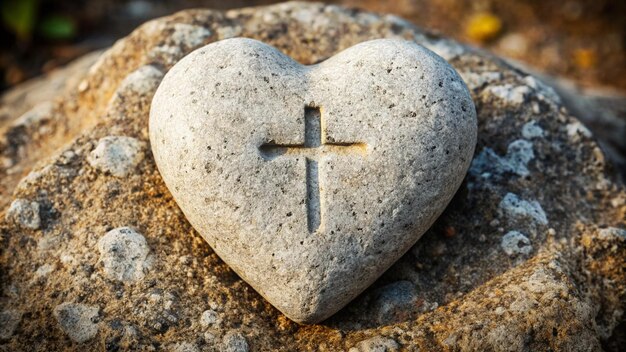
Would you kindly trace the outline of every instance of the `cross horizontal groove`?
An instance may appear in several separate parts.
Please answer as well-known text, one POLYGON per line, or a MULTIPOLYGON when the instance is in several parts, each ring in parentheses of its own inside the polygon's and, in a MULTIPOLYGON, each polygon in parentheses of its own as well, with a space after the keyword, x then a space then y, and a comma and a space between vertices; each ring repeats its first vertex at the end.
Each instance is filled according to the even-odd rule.
POLYGON ((343 155, 352 155, 357 154, 365 155, 367 150, 367 144, 363 143, 342 143, 324 144, 318 147, 312 148, 301 145, 277 144, 270 143, 262 145, 259 149, 262 155, 265 159, 271 160, 282 155, 289 155, 300 156, 317 159, 321 156, 328 154, 343 155))

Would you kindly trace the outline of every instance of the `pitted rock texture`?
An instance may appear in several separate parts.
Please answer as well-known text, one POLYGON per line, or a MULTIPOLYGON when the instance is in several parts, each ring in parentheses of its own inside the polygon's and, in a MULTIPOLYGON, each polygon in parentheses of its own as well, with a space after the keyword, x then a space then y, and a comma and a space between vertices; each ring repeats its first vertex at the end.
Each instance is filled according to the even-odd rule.
MULTIPOLYGON (((568 125, 580 123, 565 110, 551 89, 499 60, 422 31, 397 18, 318 4, 289 3, 268 7, 221 12, 208 10, 186 11, 145 24, 104 54, 76 87, 51 106, 52 117, 38 124, 57 133, 44 133, 27 149, 42 157, 37 165, 27 164, 32 171, 6 194, 0 216, 0 312, 15 312, 0 342, 0 350, 155 350, 189 345, 200 350, 220 350, 226 342, 245 340, 249 351, 335 351, 375 348, 381 343, 402 350, 584 351, 601 350, 619 351, 624 344, 625 261, 626 194, 592 135, 568 135, 568 125), (478 112, 478 140, 473 163, 487 149, 503 160, 522 162, 470 172, 444 213, 416 245, 367 290, 330 319, 318 325, 297 325, 281 314, 225 265, 188 223, 160 177, 150 151, 124 179, 90 167, 87 159, 101 137, 126 136, 148 143, 148 119, 152 92, 120 88, 125 78, 147 64, 165 72, 194 46, 173 34, 178 23, 191 25, 206 44, 226 37, 243 36, 264 41, 304 64, 315 64, 355 44, 375 38, 404 38, 424 45, 446 58, 462 77, 475 77, 475 84, 468 84, 478 112), (144 235, 153 266, 138 281, 120 282, 107 277, 96 243, 109 231, 127 226, 144 235), (55 319, 54 309, 65 302, 99 308, 90 324, 98 326, 94 337, 79 345, 55 319), (5 218, 9 206, 16 198, 39 203, 40 229, 29 229, 5 218), (527 203, 538 202, 548 223, 508 216, 499 206, 509 192, 527 203), (413 311, 402 318, 391 306, 406 301, 395 295, 381 295, 379 288, 398 282, 414 284, 413 311), (531 253, 509 256, 501 247, 503 236, 513 230, 525 235, 532 245, 531 253), (494 96, 487 86, 530 86, 521 104, 494 96), (524 136, 524 126, 531 121, 544 132, 542 136, 524 136), (214 310, 219 320, 205 327, 201 321, 203 311, 214 310)), ((21 137, 40 130, 29 128, 21 131, 21 137)))
POLYGON ((149 131, 155 160, 162 177, 186 217, 223 260, 278 309, 297 322, 316 323, 332 315, 372 283, 418 240, 445 208, 463 180, 476 144, 476 114, 469 92, 457 73, 442 58, 408 40, 370 40, 347 49, 317 65, 302 66, 268 45, 250 39, 238 38, 211 44, 192 52, 169 71, 155 94, 151 107, 149 131))

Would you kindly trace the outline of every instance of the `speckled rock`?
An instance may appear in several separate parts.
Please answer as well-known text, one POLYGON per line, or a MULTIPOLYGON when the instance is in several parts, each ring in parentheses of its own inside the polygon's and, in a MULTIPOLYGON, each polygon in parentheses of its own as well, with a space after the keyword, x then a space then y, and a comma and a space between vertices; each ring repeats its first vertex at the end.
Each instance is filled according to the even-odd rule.
POLYGON ((532 250, 532 246, 530 240, 523 234, 517 231, 511 231, 503 235, 501 245, 502 249, 510 256, 520 254, 529 254, 532 250))
MULTIPOLYGON (((102 171, 107 172, 117 177, 125 177, 131 172, 143 158, 143 149, 146 144, 132 137, 122 136, 107 136, 99 140, 95 148, 90 154, 87 160, 91 166, 102 171)), ((126 89, 127 82, 123 82, 122 89, 126 89)))
POLYGON ((98 332, 98 324, 97 320, 99 315, 99 308, 83 304, 73 303, 64 303, 54 308, 54 315, 60 327, 74 342, 81 343, 85 342, 95 337, 98 332))
POLYGON ((221 350, 225 352, 249 352, 249 347, 247 341, 245 337, 239 333, 235 332, 228 332, 224 337, 221 350))
POLYGON ((375 40, 357 44, 315 66, 302 66, 270 46, 250 39, 234 38, 211 44, 192 52, 172 68, 164 78, 153 99, 150 114, 150 138, 155 160, 163 179, 189 221, 227 264, 283 313, 297 322, 316 323, 332 315, 360 293, 412 246, 442 212, 458 188, 468 168, 476 141, 476 117, 473 103, 460 77, 443 59, 413 42, 398 40, 375 40))
POLYGON ((49 117, 15 135, 19 148, 7 151, 22 171, 9 177, 0 166, 0 182, 11 189, 1 189, 0 232, 0 310, 21 312, 21 320, 9 338, 0 340, 0 350, 16 351, 39 349, 49 351, 120 350, 166 349, 186 341, 201 350, 220 350, 225 336, 234 331, 245 337, 250 351, 346 351, 363 341, 378 337, 395 341, 401 350, 506 351, 620 351, 624 343, 626 237, 620 235, 626 228, 626 192, 597 143, 584 132, 568 135, 568 125, 579 123, 551 93, 525 72, 514 69, 498 59, 422 31, 395 17, 311 3, 288 3, 267 7, 223 12, 207 10, 186 11, 145 24, 106 52, 76 86, 51 106, 49 117), (360 42, 377 38, 401 38, 418 42, 442 55, 464 77, 479 77, 482 81, 469 85, 478 116, 478 141, 473 162, 498 155, 499 164, 477 163, 442 215, 416 245, 349 305, 319 325, 299 325, 290 321, 235 274, 190 225, 162 181, 149 147, 130 175, 121 179, 91 166, 87 159, 101 138, 108 136, 129 136, 148 144, 148 118, 152 92, 120 88, 127 76, 148 64, 164 72, 193 48, 182 36, 172 37, 176 23, 208 29, 209 33, 199 46, 233 35, 259 39, 304 64, 314 64, 360 42), (143 235, 155 259, 141 280, 126 283, 111 279, 104 273, 96 243, 107 232, 127 225, 143 235), (380 323, 374 317, 374 304, 380 288, 398 281, 413 283, 416 297, 413 313, 402 321, 380 323), (79 344, 71 340, 54 317, 54 308, 67 301, 99 308, 96 337, 79 344), (5 218, 10 204, 17 198, 40 203, 40 230, 31 230, 5 218), (509 192, 529 204, 538 203, 549 222, 545 225, 528 217, 510 217, 499 206, 509 192), (511 231, 523 233, 534 248, 528 255, 509 256, 501 247, 502 236, 511 231), (502 99, 484 89, 504 85, 530 87, 522 104, 502 99), (198 321, 207 308, 216 311, 222 322, 205 328, 198 321), (526 125, 532 121, 543 130, 543 137, 528 133, 526 125), (166 45, 178 48, 178 52, 161 48, 166 45), (28 158, 18 158, 23 147, 28 158), (3 182, 28 175, 20 181, 3 182))
POLYGON ((30 201, 26 199, 15 199, 11 204, 6 214, 6 219, 24 228, 35 230, 39 229, 41 225, 40 212, 40 205, 35 201, 30 201))
POLYGON ((144 277, 144 270, 148 268, 149 264, 146 259, 148 255, 149 249, 145 239, 142 235, 130 228, 122 227, 110 231, 99 240, 97 246, 100 253, 100 261, 102 262, 105 275, 110 278, 115 280, 127 282, 139 280, 144 277))

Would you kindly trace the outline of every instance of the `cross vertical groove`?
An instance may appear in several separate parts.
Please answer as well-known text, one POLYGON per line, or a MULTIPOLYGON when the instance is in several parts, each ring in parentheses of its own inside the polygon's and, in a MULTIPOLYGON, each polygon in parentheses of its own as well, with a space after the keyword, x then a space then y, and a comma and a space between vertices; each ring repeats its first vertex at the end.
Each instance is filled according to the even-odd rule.
MULTIPOLYGON (((316 231, 320 228, 322 215, 322 210, 320 197, 319 166, 318 161, 306 156, 306 175, 307 197, 307 218, 308 230, 312 233, 316 231)), ((321 112, 319 108, 306 106, 304 115, 305 123, 305 135, 304 148, 319 148, 322 142, 321 117, 321 112)))
POLYGON ((320 107, 306 105, 304 111, 304 143, 299 145, 278 144, 273 142, 263 144, 259 148, 260 153, 263 158, 267 160, 272 160, 284 154, 299 154, 305 156, 306 166, 306 194, 307 226, 309 233, 314 233, 323 230, 324 209, 322 196, 323 190, 323 183, 320 179, 320 163, 323 156, 328 153, 342 154, 346 154, 352 151, 361 154, 365 154, 366 146, 364 143, 327 143, 324 128, 324 123, 320 107))

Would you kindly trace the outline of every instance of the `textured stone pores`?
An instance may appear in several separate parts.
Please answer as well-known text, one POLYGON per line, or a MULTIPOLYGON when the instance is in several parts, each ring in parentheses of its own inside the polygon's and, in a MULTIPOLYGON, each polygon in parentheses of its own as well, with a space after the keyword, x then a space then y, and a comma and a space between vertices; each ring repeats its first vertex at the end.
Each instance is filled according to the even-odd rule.
POLYGON ((268 45, 249 39, 230 39, 204 46, 188 55, 170 70, 154 96, 150 116, 150 138, 155 160, 165 182, 189 221, 225 262, 279 310, 297 322, 311 323, 321 321, 340 309, 374 281, 418 240, 445 208, 464 178, 474 151, 477 125, 474 105, 460 76, 441 58, 415 43, 397 40, 375 40, 356 45, 319 64, 304 67, 268 45))

